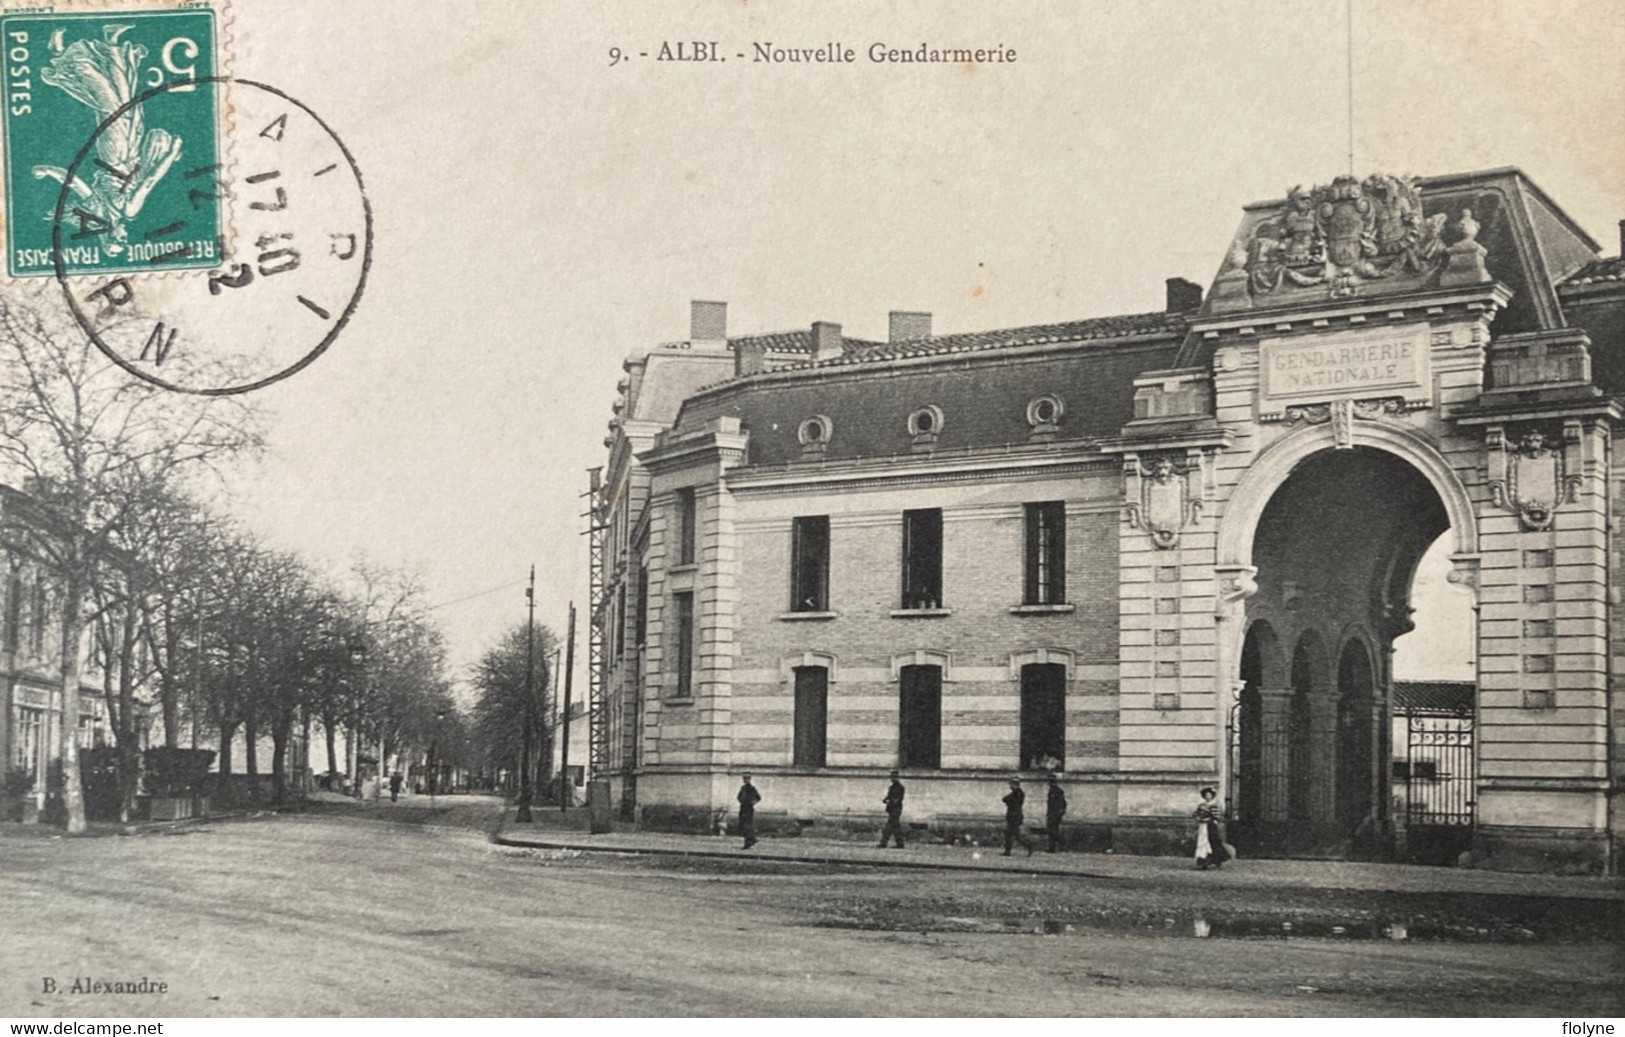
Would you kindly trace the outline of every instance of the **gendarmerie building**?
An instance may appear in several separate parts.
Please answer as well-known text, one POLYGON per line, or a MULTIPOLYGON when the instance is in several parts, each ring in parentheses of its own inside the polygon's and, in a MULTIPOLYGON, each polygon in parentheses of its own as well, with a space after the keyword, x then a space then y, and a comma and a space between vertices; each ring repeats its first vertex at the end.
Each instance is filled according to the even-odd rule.
POLYGON ((790 333, 729 337, 722 303, 694 302, 691 335, 628 359, 595 508, 601 533, 595 761, 648 824, 700 825, 733 803, 741 772, 753 773, 765 815, 879 825, 885 774, 899 767, 908 786, 907 821, 951 832, 997 819, 1004 778, 1062 772, 1081 843, 1131 852, 1178 852, 1200 787, 1217 785, 1242 852, 1471 862, 1496 868, 1615 869, 1623 703, 1614 677, 1623 557, 1613 515, 1625 478, 1610 446, 1625 383, 1625 268, 1518 170, 1424 178, 1344 177, 1249 207, 1209 289, 1171 279, 1165 311, 972 333, 934 334, 929 314, 893 312, 888 342, 848 339, 833 322, 790 333), (1423 554, 1440 542, 1473 628, 1474 681, 1395 681, 1394 646, 1413 628, 1412 582, 1423 554))

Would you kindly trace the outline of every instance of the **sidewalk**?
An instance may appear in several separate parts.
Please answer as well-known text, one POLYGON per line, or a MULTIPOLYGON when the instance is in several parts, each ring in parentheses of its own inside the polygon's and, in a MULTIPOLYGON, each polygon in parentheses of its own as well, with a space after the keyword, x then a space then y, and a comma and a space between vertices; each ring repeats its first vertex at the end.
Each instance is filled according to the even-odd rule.
POLYGON ((763 838, 750 850, 743 850, 737 836, 720 837, 636 831, 619 822, 612 833, 593 835, 587 831, 584 807, 562 815, 556 808, 533 808, 533 823, 515 823, 509 806, 492 840, 506 846, 613 853, 989 873, 1055 875, 1097 880, 1231 887, 1297 887, 1375 891, 1475 893, 1625 901, 1625 883, 1618 878, 1541 875, 1398 864, 1310 860, 1235 860, 1220 870, 1199 872, 1184 858, 1085 853, 1027 854, 1019 849, 1010 857, 1002 857, 1000 847, 969 847, 917 842, 902 850, 816 837, 763 838))

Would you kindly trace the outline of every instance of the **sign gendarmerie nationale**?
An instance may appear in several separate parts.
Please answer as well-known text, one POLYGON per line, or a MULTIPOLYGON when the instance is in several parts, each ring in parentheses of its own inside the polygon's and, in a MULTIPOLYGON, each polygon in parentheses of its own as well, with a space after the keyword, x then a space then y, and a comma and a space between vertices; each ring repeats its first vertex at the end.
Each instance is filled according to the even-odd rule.
POLYGON ((1426 324, 1395 328, 1385 328, 1368 333, 1335 333, 1287 339, 1268 339, 1261 342, 1262 402, 1327 398, 1334 395, 1398 393, 1412 399, 1429 397, 1429 338, 1426 324))

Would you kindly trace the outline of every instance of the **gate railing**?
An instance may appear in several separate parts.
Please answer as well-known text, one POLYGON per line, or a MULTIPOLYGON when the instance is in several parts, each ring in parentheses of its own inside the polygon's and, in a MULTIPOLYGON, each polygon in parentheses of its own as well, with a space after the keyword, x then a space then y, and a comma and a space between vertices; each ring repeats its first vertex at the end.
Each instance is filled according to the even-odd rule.
POLYGON ((1401 774, 1405 784, 1406 822, 1413 826, 1471 826, 1474 821, 1474 720, 1471 716, 1412 714, 1407 716, 1407 746, 1401 774))

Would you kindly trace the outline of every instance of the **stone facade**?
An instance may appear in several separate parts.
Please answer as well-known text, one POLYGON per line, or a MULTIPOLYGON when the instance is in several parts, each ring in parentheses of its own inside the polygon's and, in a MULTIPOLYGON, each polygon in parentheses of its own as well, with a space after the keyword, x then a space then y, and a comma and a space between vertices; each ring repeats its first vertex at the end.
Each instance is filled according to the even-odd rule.
POLYGON ((721 304, 696 303, 694 337, 629 359, 599 503, 608 521, 605 699, 623 805, 650 820, 703 825, 730 806, 740 773, 753 772, 765 814, 862 826, 878 819, 886 772, 904 768, 910 819, 947 829, 997 818, 1005 777, 1063 771, 1076 824, 1126 850, 1178 850, 1199 788, 1216 784, 1248 852, 1418 857, 1421 847, 1493 866, 1603 870, 1615 867, 1622 696, 1615 678, 1622 560, 1612 517, 1625 483, 1610 443, 1625 382, 1625 278, 1601 248, 1516 170, 1418 180, 1345 178, 1250 207, 1209 292, 1172 280, 1166 312, 961 335, 931 335, 929 314, 894 314, 890 343, 848 340, 829 322, 798 333, 728 339, 721 304), (1411 629, 1411 581, 1424 551, 1443 538, 1463 602, 1478 611, 1474 709, 1396 743, 1393 645, 1411 629))
MULTIPOLYGON (((26 793, 37 809, 45 805, 52 763, 60 759, 63 715, 61 665, 61 593, 52 573, 26 550, 32 534, 45 527, 28 495, 0 485, 0 685, 4 690, 5 709, 0 711, 0 757, 5 771, 27 782, 26 793)), ((102 675, 88 632, 82 658, 77 742, 82 749, 102 745, 109 737, 106 706, 101 693, 102 675)))

